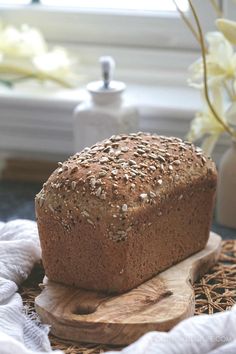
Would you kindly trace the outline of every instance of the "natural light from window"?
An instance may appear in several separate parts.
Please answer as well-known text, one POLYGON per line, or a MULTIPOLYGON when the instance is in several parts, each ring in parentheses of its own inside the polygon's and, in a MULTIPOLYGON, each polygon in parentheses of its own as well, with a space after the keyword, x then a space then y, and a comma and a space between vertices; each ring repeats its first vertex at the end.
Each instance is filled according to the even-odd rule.
MULTIPOLYGON (((132 10, 153 11, 176 11, 175 5, 172 0, 138 0, 95 0, 56 0, 58 1, 52 0, 41 0, 41 3, 45 5, 55 6, 77 6, 85 8, 111 9, 123 9, 132 10)), ((183 11, 187 11, 188 7, 188 0, 181 0, 177 2, 183 11)))
POLYGON ((5 0, 0 0, 0 6, 1 4, 6 5, 18 5, 27 4, 30 2, 26 0, 17 0, 19 1, 13 0, 7 0, 3 1, 5 0))
MULTIPOLYGON (((55 7, 71 7, 101 9, 124 10, 130 10, 162 12, 175 12, 176 10, 173 0, 40 0, 36 1, 24 0, 0 0, 0 4, 9 5, 14 5, 29 4, 33 2, 48 6, 55 7)), ((184 11, 188 10, 188 0, 178 0, 178 4, 180 8, 184 11)))

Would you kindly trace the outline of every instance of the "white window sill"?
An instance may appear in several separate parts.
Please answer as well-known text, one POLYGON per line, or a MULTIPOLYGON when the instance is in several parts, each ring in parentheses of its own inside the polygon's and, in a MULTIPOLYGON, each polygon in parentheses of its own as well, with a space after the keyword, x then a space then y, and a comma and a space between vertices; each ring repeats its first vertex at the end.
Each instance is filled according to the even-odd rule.
MULTIPOLYGON (((14 90, 0 89, 0 151, 5 153, 9 156, 34 156, 42 158, 59 159, 66 157, 73 152, 73 123, 72 116, 73 110, 76 105, 88 96, 84 88, 76 90, 51 90, 44 87, 40 88, 36 85, 31 85, 30 90, 28 86, 21 86, 14 90)), ((154 132, 163 135, 172 135, 184 138, 189 128, 190 122, 196 111, 202 106, 198 92, 180 83, 174 85, 159 83, 161 84, 138 84, 134 82, 128 82, 127 99, 139 108, 140 116, 140 125, 139 130, 154 132)), ((218 146, 216 150, 215 159, 217 160, 224 150, 226 144, 223 140, 218 146)))

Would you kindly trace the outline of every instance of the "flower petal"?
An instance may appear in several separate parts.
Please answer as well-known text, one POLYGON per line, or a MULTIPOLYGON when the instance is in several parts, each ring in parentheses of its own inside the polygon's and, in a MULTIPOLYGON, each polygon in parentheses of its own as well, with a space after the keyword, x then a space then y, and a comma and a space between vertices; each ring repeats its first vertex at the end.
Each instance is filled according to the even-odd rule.
POLYGON ((39 31, 33 28, 28 27, 27 25, 23 25, 18 29, 10 25, 8 25, 0 30, 0 52, 6 55, 10 55, 14 57, 25 57, 29 58, 44 52, 48 49, 45 41, 43 37, 39 31))
POLYGON ((219 138, 219 134, 212 134, 206 137, 205 137, 201 147, 206 154, 210 156, 211 155, 216 143, 219 138))
POLYGON ((216 25, 217 27, 224 35, 230 43, 235 45, 236 43, 236 22, 226 19, 217 19, 216 21, 216 25))
POLYGON ((208 32, 206 36, 209 46, 209 53, 207 57, 208 62, 216 63, 227 72, 232 70, 231 69, 231 60, 234 53, 233 47, 223 35, 222 33, 218 32, 208 32))
POLYGON ((226 113, 226 118, 229 123, 235 125, 236 123, 236 102, 233 102, 228 109, 226 113))

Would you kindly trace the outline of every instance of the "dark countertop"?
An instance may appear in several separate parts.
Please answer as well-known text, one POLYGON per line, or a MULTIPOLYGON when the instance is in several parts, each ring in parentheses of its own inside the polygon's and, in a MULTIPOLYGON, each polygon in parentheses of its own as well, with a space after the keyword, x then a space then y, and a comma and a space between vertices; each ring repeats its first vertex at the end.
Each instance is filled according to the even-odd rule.
MULTIPOLYGON (((0 221, 7 221, 19 218, 35 220, 34 205, 34 198, 36 194, 41 190, 42 185, 38 183, 31 183, 0 181, 0 221)), ((232 229, 221 226, 214 222, 212 226, 212 230, 221 235, 225 239, 236 239, 236 229, 232 229)))

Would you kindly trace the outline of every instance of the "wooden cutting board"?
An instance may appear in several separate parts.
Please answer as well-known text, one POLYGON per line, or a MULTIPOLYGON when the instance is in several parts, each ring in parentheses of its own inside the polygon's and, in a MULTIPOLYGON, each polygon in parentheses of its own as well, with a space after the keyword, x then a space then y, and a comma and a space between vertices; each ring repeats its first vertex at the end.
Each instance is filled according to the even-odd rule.
POLYGON ((205 249, 163 272, 136 288, 124 294, 114 296, 110 296, 100 293, 70 287, 49 281, 45 277, 42 292, 35 300, 35 307, 43 322, 51 325, 51 332, 58 337, 75 342, 103 343, 113 345, 126 345, 136 340, 146 332, 155 330, 168 331, 180 321, 193 315, 195 302, 193 289, 191 285, 195 280, 209 270, 217 261, 221 246, 221 237, 211 232, 209 240, 205 249))

